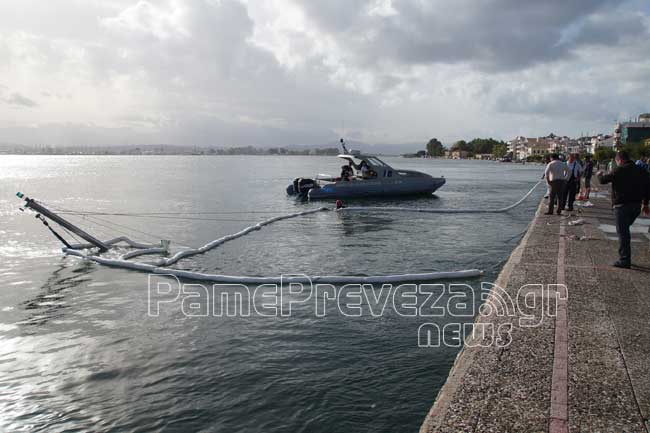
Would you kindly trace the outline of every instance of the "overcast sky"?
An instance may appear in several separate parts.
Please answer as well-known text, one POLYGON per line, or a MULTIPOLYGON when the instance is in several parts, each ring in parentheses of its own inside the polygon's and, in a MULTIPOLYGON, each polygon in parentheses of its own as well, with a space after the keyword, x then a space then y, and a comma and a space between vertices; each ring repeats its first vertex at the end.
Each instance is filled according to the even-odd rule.
POLYGON ((611 132, 615 121, 650 111, 650 6, 647 0, 621 1, 591 0, 217 0, 2 0, 0 7, 0 142, 90 145, 159 143, 218 146, 316 144, 334 142, 338 136, 370 143, 424 142, 435 136, 447 143, 457 139, 489 136, 506 139, 519 135, 537 136, 553 133, 578 136, 582 133, 611 132))

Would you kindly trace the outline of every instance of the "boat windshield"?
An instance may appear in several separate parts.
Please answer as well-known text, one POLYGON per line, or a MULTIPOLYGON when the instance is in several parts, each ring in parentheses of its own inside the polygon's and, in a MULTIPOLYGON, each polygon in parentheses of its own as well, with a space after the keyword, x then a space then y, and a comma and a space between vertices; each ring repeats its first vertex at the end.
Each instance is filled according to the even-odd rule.
POLYGON ((390 167, 378 158, 374 157, 366 157, 365 160, 371 165, 375 167, 390 167))
POLYGON ((378 158, 374 156, 358 155, 353 155, 346 154, 342 155, 339 155, 339 159, 340 158, 347 160, 354 163, 354 160, 362 161, 366 161, 371 167, 378 169, 384 169, 393 170, 390 166, 378 158))

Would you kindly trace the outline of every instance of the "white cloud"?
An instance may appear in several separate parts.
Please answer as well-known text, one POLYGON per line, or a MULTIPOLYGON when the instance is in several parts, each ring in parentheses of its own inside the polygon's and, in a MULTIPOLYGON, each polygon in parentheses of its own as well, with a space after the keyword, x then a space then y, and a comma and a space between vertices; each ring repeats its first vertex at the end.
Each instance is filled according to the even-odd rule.
POLYGON ((34 0, 8 0, 0 6, 0 119, 7 128, 0 130, 0 141, 30 140, 30 133, 40 140, 48 134, 35 134, 39 127, 49 130, 60 125, 57 137, 94 142, 175 142, 179 144, 257 144, 326 143, 340 134, 355 134, 359 140, 383 142, 423 142, 433 135, 446 140, 486 135, 504 138, 517 134, 574 133, 611 129, 614 118, 633 116, 648 109, 643 95, 649 94, 650 49, 647 44, 650 12, 635 1, 582 0, 573 2, 526 2, 503 0, 483 4, 468 0, 454 2, 409 0, 330 0, 323 2, 292 0, 209 0, 183 1, 61 0, 55 8, 34 0))
POLYGON ((100 19, 101 24, 114 31, 123 32, 138 33, 162 39, 166 39, 176 37, 187 37, 190 31, 184 27, 186 19, 187 8, 181 3, 177 1, 170 2, 166 8, 151 3, 145 0, 140 0, 135 4, 125 9, 116 16, 100 19))

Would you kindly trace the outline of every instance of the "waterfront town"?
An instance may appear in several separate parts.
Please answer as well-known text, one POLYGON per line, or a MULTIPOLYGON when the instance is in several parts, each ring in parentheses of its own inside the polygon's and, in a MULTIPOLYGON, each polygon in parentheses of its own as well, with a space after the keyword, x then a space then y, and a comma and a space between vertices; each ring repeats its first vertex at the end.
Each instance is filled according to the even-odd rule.
POLYGON ((444 152, 445 158, 460 159, 499 159, 511 161, 540 162, 548 155, 552 153, 569 154, 573 153, 597 155, 601 154, 601 159, 612 159, 615 151, 623 146, 634 146, 647 148, 646 153, 650 154, 650 113, 640 114, 635 120, 616 123, 611 133, 603 133, 595 135, 586 135, 576 138, 565 136, 559 136, 552 133, 542 137, 532 137, 518 136, 504 143, 499 154, 499 142, 492 148, 498 151, 487 153, 472 152, 471 146, 466 146, 465 142, 457 142, 444 152))
POLYGON ((600 134, 593 136, 585 136, 573 139, 565 136, 560 137, 553 134, 545 137, 532 138, 518 137, 508 142, 508 151, 512 154, 514 159, 524 160, 537 156, 542 156, 552 153, 582 153, 595 154, 600 149, 612 151, 622 146, 634 143, 643 143, 650 147, 650 113, 640 115, 635 121, 617 123, 612 134, 600 134))
MULTIPOLYGON (((638 157, 650 156, 650 113, 643 113, 633 120, 616 123, 611 132, 592 135, 583 135, 577 138, 551 133, 546 136, 538 137, 518 136, 507 141, 476 138, 470 141, 460 140, 446 145, 434 138, 427 143, 426 149, 413 153, 402 154, 404 157, 494 160, 509 162, 540 162, 551 153, 569 154, 573 153, 595 155, 597 160, 609 160, 613 158, 614 152, 624 146, 635 146, 637 150, 630 152, 638 157), (638 155, 638 148, 647 148, 638 155)), ((336 145, 261 148, 252 146, 223 147, 215 146, 149 145, 97 146, 75 145, 57 147, 35 144, 0 144, 0 154, 36 154, 50 155, 54 154, 75 155, 275 155, 331 156, 338 154, 336 145)), ((388 156, 394 152, 384 150, 376 153, 388 156)))

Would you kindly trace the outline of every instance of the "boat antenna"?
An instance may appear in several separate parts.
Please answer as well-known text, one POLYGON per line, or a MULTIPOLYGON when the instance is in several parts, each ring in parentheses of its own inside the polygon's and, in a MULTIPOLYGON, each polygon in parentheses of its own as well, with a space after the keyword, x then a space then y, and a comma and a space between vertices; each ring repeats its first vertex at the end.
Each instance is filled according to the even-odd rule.
POLYGON ((349 153, 347 149, 343 138, 341 138, 340 141, 343 151, 344 154, 349 154, 349 153))

